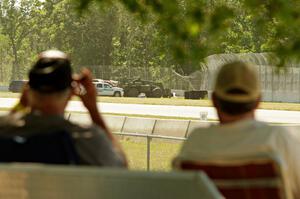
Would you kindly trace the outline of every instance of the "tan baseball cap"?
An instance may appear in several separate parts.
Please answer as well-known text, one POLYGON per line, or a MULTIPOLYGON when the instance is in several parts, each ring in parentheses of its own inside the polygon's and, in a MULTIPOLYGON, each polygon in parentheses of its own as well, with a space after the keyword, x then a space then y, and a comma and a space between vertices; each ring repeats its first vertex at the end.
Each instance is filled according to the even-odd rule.
POLYGON ((216 79, 214 91, 217 97, 224 100, 231 102, 250 102, 258 99, 261 94, 260 89, 260 85, 257 72, 254 66, 241 62, 232 62, 221 67, 218 74, 216 79))

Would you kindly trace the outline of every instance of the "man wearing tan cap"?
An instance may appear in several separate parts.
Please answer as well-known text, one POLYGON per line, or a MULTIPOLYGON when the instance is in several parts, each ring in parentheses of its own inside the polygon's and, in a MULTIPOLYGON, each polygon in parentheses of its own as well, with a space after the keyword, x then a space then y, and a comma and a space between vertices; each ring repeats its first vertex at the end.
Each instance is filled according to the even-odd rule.
POLYGON ((239 160, 246 158, 267 157, 277 157, 282 160, 283 167, 287 169, 286 175, 293 193, 297 199, 300 195, 300 172, 297 171, 300 167, 300 143, 287 128, 276 126, 271 126, 266 123, 255 120, 255 110, 258 107, 261 97, 260 87, 258 77, 254 66, 249 65, 242 62, 234 62, 222 66, 217 76, 212 98, 213 104, 216 109, 220 121, 220 125, 215 125, 208 128, 198 128, 193 131, 183 146, 180 153, 174 160, 173 164, 175 168, 179 167, 181 161, 200 161, 213 162, 239 160))

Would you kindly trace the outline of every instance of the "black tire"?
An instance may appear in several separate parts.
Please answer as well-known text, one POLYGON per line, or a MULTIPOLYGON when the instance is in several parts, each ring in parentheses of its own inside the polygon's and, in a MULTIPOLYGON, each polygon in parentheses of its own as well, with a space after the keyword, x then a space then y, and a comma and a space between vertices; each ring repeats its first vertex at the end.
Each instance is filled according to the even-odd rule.
POLYGON ((161 89, 158 87, 157 87, 153 89, 152 92, 152 97, 157 98, 161 98, 163 94, 161 89))
POLYGON ((184 99, 191 99, 191 96, 190 91, 185 91, 184 94, 184 99))
POLYGON ((114 95, 112 96, 117 97, 121 97, 121 93, 118 91, 114 92, 114 95))
POLYGON ((126 96, 129 97, 138 97, 139 93, 138 89, 136 88, 131 88, 127 91, 126 96))

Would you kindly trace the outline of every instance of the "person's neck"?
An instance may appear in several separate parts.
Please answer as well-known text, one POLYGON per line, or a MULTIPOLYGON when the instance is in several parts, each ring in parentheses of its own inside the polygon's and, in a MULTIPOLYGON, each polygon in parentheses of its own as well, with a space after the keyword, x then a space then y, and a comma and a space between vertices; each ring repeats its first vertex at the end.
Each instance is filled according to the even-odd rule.
POLYGON ((254 111, 252 111, 247 113, 236 115, 231 115, 223 113, 219 114, 220 125, 221 124, 226 124, 235 122, 243 120, 251 119, 255 119, 255 116, 254 111))
POLYGON ((38 114, 50 116, 51 115, 62 115, 64 114, 64 110, 62 110, 56 107, 51 107, 47 106, 49 107, 32 107, 31 112, 34 113, 38 113, 38 114))

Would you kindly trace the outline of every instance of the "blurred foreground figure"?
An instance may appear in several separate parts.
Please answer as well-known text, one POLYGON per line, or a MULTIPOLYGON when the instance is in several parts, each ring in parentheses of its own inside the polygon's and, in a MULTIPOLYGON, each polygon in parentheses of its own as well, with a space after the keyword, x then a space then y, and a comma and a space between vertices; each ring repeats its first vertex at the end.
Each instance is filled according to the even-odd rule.
POLYGON ((261 99, 261 95, 258 76, 253 66, 240 62, 235 62, 222 66, 217 77, 212 97, 214 107, 215 107, 221 124, 206 128, 198 128, 193 131, 186 142, 184 143, 180 153, 174 160, 173 165, 176 168, 180 167, 180 163, 185 161, 214 162, 227 162, 246 159, 265 157, 278 157, 286 176, 295 198, 299 198, 300 194, 300 136, 297 136, 284 127, 276 126, 271 126, 266 123, 255 120, 255 112, 261 99))
MULTIPOLYGON (((60 51, 50 50, 41 53, 29 73, 29 82, 23 92, 19 104, 13 109, 11 114, 0 119, 0 134, 2 137, 6 135, 14 136, 24 138, 34 135, 48 135, 57 132, 67 132, 70 136, 79 158, 79 164, 88 165, 119 167, 124 167, 127 165, 125 156, 119 145, 111 133, 106 126, 98 110, 96 102, 96 93, 94 85, 92 83, 92 75, 88 69, 82 69, 81 74, 72 77, 71 63, 67 55, 60 51), (64 112, 68 102, 73 95, 77 95, 87 109, 94 125, 85 127, 72 123, 64 118, 64 112), (78 92, 79 88, 83 88, 84 92, 78 92)), ((23 142, 22 139, 17 139, 18 142, 23 142)))

